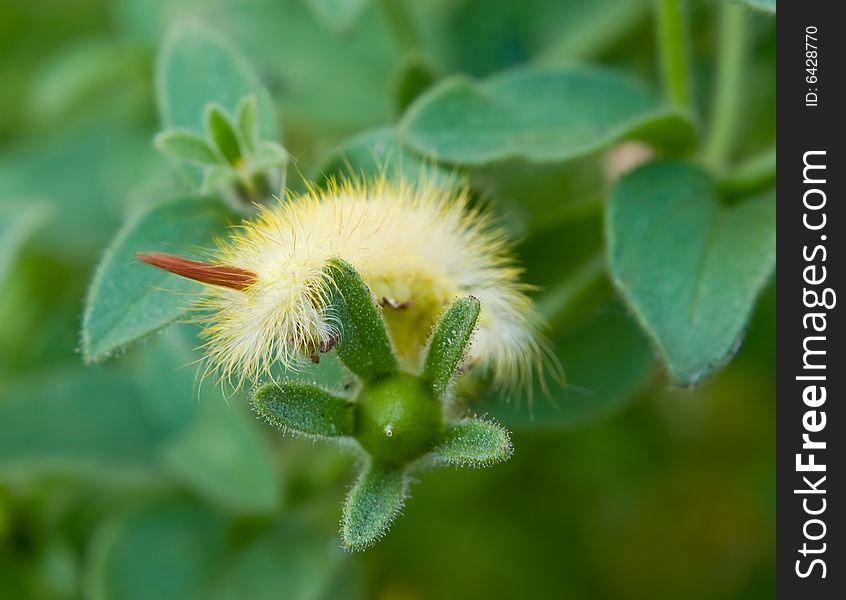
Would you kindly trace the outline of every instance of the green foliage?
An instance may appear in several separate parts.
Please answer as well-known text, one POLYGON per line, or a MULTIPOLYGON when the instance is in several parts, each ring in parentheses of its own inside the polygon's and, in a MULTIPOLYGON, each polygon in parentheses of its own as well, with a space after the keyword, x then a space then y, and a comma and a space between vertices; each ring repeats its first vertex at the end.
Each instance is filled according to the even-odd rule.
POLYGON ((673 379, 681 385, 693 385, 726 362, 737 349, 740 338, 751 315, 755 300, 772 273, 775 263, 775 205, 773 196, 750 199, 737 206, 724 205, 717 196, 714 182, 699 168, 680 162, 659 162, 640 169, 622 180, 613 192, 608 214, 608 240, 611 271, 623 295, 655 343, 673 379))
POLYGON ((254 70, 227 41, 207 28, 195 23, 176 26, 169 34, 158 57, 156 68, 156 88, 159 113, 166 128, 185 128, 200 134, 204 133, 204 112, 208 103, 216 103, 225 111, 235 114, 239 104, 244 97, 255 96, 258 103, 258 129, 261 136, 268 139, 276 139, 279 134, 279 127, 274 106, 269 94, 254 70))
POLYGON ((27 241, 49 217, 49 210, 44 204, 32 203, 27 205, 21 210, 14 213, 8 208, 0 207, 0 285, 2 285, 13 264, 18 253, 27 241))
POLYGON ((434 331, 426 358, 424 369, 424 377, 431 382, 435 396, 442 399, 447 396, 461 361, 467 352, 480 311, 481 305, 477 298, 469 297, 455 301, 441 318, 434 331))
POLYGON ((283 381, 265 384, 257 389, 253 396, 253 405, 258 414, 279 429, 310 435, 328 437, 347 436, 352 434, 354 429, 353 412, 353 404, 348 400, 334 396, 315 386, 295 381, 283 381))
POLYGON ((200 165, 218 165, 219 159, 203 137, 189 130, 182 130, 172 129, 160 133, 154 140, 156 147, 165 154, 175 159, 194 163, 200 165))
POLYGON ((755 597, 772 595, 772 390, 775 296, 771 279, 773 246, 775 1, 676 2, 670 28, 650 0, 474 0, 418 2, 407 0, 81 0, 40 10, 36 3, 11 2, 0 29, 0 334, 0 598, 195 598, 538 597, 755 597), (256 405, 273 424, 341 442, 325 446, 280 435, 251 416, 244 394, 200 377, 202 346, 194 326, 176 326, 201 287, 137 264, 134 252, 156 250, 199 257, 257 204, 349 173, 437 185, 466 185, 472 205, 486 205, 511 238, 547 326, 547 368, 499 400, 476 369, 460 370, 471 327, 465 299, 446 310, 434 339, 454 316, 462 334, 454 345, 432 342, 417 364, 398 364, 377 303, 350 268, 330 270, 344 283, 331 294, 346 335, 314 351, 320 361, 292 371, 269 365, 276 381, 256 387, 256 405), (416 476, 424 480, 401 527, 365 554, 344 558, 337 546, 360 551, 385 535, 416 476), (337 539, 338 502, 350 457, 338 447, 355 451, 361 472, 343 510, 341 540, 337 539), (486 466, 510 458, 508 464, 472 476, 444 466, 486 466), (79 342, 80 298, 93 271, 79 342), (88 363, 119 353, 122 360, 89 367, 88 363), (745 450, 730 455, 713 450, 726 445, 745 450))
POLYGON ((181 251, 199 247, 208 247, 230 222, 231 216, 220 203, 211 198, 189 197, 160 204, 139 214, 124 227, 107 250, 95 274, 87 299, 82 331, 82 352, 86 361, 91 362, 103 360, 138 339, 148 335, 180 318, 188 310, 190 294, 200 290, 199 284, 148 268, 136 261, 135 254, 140 251, 181 251))
POLYGON ((441 442, 432 452, 434 462, 458 466, 485 467, 506 460, 511 456, 513 449, 508 431, 495 423, 479 419, 465 419, 448 427, 441 442))
POLYGON ((409 479, 402 469, 384 467, 372 463, 367 465, 348 494, 344 505, 341 530, 343 545, 350 550, 364 550, 384 536, 402 509, 408 495, 409 479))
POLYGON ((327 275, 332 283, 328 305, 329 309, 341 327, 338 349, 339 357, 350 370, 365 381, 372 381, 376 378, 396 372, 398 366, 381 312, 368 288, 350 265, 339 259, 331 262, 327 267, 327 275))
POLYGON ((691 123, 682 116, 666 109, 644 89, 626 78, 607 71, 579 68, 524 68, 477 83, 463 77, 451 78, 433 88, 412 104, 401 121, 401 138, 416 150, 443 161, 468 165, 483 165, 499 160, 521 158, 538 161, 561 161, 586 155, 628 138, 643 139, 673 148, 687 148, 695 138, 691 123))

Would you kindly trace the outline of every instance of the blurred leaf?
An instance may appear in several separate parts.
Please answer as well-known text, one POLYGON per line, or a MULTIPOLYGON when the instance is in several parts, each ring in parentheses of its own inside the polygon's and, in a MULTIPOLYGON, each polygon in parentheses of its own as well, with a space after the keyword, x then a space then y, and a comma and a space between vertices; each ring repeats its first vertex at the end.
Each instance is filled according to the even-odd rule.
POLYGON ((30 201, 24 201, 20 207, 0 206, 0 286, 4 284, 5 279, 10 271, 20 249, 33 234, 47 219, 49 215, 49 209, 42 203, 34 203, 30 201))
POLYGON ((754 8, 767 12, 775 14, 776 12, 776 0, 726 0, 729 1, 736 2, 740 2, 754 8))
POLYGON ((700 168, 681 162, 658 162, 640 169, 621 180, 613 193, 607 217, 608 251, 611 271, 623 295, 656 345, 673 379, 681 385, 693 385, 729 360, 736 350, 758 295, 772 273, 775 261, 775 204, 772 196, 751 199, 735 206, 726 206, 717 198, 714 182, 700 168))
POLYGON ((395 372, 398 368, 381 310, 377 306, 370 290, 352 266, 338 258, 329 262, 327 266, 327 276, 332 280, 331 295, 328 304, 332 316, 342 327, 337 348, 338 356, 347 368, 365 381, 371 381, 383 375, 395 372))
POLYGON ((221 161, 203 137, 189 130, 169 129, 156 135, 154 142, 157 149, 174 159, 187 161, 202 165, 218 165, 221 161))
POLYGON ((373 544, 385 535, 402 508, 408 493, 409 480, 401 469, 391 469, 372 464, 368 464, 354 485, 350 490, 344 505, 341 530, 343 543, 349 550, 362 550, 373 544))
POLYGON ((235 119, 239 135, 247 150, 251 151, 254 149, 258 134, 257 130, 258 116, 258 103, 255 96, 250 95, 243 98, 237 107, 235 119))
POLYGON ((597 57, 612 44, 621 40, 649 16, 651 3, 647 0, 569 0, 565 3, 555 3, 558 9, 567 14, 544 25, 550 30, 551 36, 544 38, 549 40, 537 55, 540 61, 547 64, 569 62, 597 57))
POLYGON ((195 22, 174 27, 166 39, 159 55, 156 70, 156 83, 159 109, 164 126, 174 128, 187 128, 200 134, 204 133, 203 117, 206 105, 211 102, 218 104, 226 111, 234 115, 242 98, 253 95, 258 99, 258 127, 260 136, 267 139, 279 139, 279 129, 275 108, 268 92, 262 85, 256 73, 232 46, 219 35, 195 22))
POLYGON ((505 398, 506 402, 487 401, 474 407, 477 411, 484 411, 495 417, 509 429, 549 429, 574 427, 590 423, 621 409, 643 389, 652 370, 653 354, 648 341, 634 322, 623 314, 623 308, 615 304, 605 306, 581 326, 555 337, 552 342, 556 357, 563 368, 566 380, 563 384, 553 380, 549 371, 545 374, 548 392, 536 378, 531 399, 526 396, 505 398))
POLYGON ((413 52, 405 56, 394 77, 394 86, 395 103, 400 114, 419 96, 439 79, 439 69, 433 60, 426 55, 418 52, 413 52))
MULTIPOLYGON (((229 563, 223 576, 217 585, 213 599, 218 600, 241 600, 247 598, 251 600, 317 600, 323 598, 331 600, 337 597, 331 587, 343 562, 343 557, 332 551, 329 540, 314 531, 288 521, 269 531, 240 552, 229 563)), ((348 581, 346 577, 340 583, 343 589, 347 588, 348 581)))
POLYGON ((556 69, 524 68, 478 82, 461 77, 453 77, 434 87, 413 103, 401 121, 400 134, 402 140, 421 153, 449 163, 480 165, 512 158, 540 161, 562 161, 590 154, 621 140, 631 138, 641 139, 678 149, 690 146, 695 138, 693 126, 686 118, 661 106, 651 94, 629 79, 603 70, 578 68, 556 69))
POLYGON ((105 480, 148 476, 155 468, 157 446, 165 434, 148 414, 143 397, 130 379, 97 369, 48 372, 21 382, 8 390, 0 400, 0 471, 10 470, 32 476, 44 471, 56 470, 105 480))
POLYGON ((469 346, 479 315, 481 306, 478 298, 468 297, 457 300, 443 313, 434 329, 426 356, 423 374, 427 381, 431 383, 435 396, 440 399, 446 398, 452 383, 469 346))
POLYGON ((312 529, 290 521, 257 532, 247 540, 237 539, 237 523, 199 503, 187 499, 161 498, 106 521, 96 534, 88 563, 86 596, 95 600, 161 600, 166 599, 193 600, 273 599, 296 600, 318 600, 338 597, 332 593, 345 557, 332 549, 328 538, 312 529))
POLYGON ((352 435, 354 426, 353 403, 346 399, 335 396, 318 387, 295 381, 279 381, 262 385, 254 393, 253 404, 257 413, 274 426, 284 431, 309 435, 329 437, 352 435))
POLYGON ((190 252, 196 247, 210 247, 214 236, 222 234, 231 219, 222 204, 210 198, 188 197, 154 206, 128 222, 115 238, 101 261, 93 280, 86 303, 82 332, 82 353, 87 362, 103 360, 133 341, 150 334, 184 315, 190 303, 191 295, 201 290, 201 285, 139 263, 135 257, 135 252, 148 251, 190 252))
POLYGON ((215 104, 210 104, 205 107, 204 115, 205 127, 208 134, 221 154, 231 165, 235 166, 242 157, 239 140, 228 118, 220 107, 215 104))
POLYGON ((444 186, 453 185, 459 181, 458 174, 437 166, 434 161, 425 161, 411 151, 404 149, 394 129, 390 128, 380 128, 356 135, 335 148, 322 163, 317 178, 360 176, 367 178, 377 178, 383 174, 390 180, 403 180, 415 182, 429 182, 444 186))
POLYGON ((342 30, 346 29, 352 25, 370 0, 305 0, 307 5, 309 6, 321 23, 330 28, 337 30, 342 30))
POLYGON ((465 467, 486 467, 508 459, 511 455, 513 449, 508 431, 497 424, 480 419, 466 419, 447 427, 443 440, 432 452, 433 460, 437 463, 465 467))
POLYGON ((207 600, 215 589, 214 583, 222 567, 227 547, 227 522, 222 516, 199 504, 185 500, 164 500, 105 523, 95 536, 88 572, 86 595, 94 600, 141 600, 154 599, 207 600))
POLYGON ((122 122, 101 121, 77 124, 41 137, 10 146, 0 154, 0 205, 13 207, 22 198, 38 198, 50 203, 54 216, 46 228, 46 234, 38 238, 41 244, 68 260, 84 258, 101 249, 111 231, 119 222, 134 194, 157 182, 165 171, 166 163, 150 145, 150 132, 122 122))
POLYGON ((254 419, 239 406, 227 403, 220 394, 210 394, 200 399, 197 414, 188 427, 170 441, 162 452, 162 463, 178 480, 205 497, 232 511, 255 513, 272 512, 280 502, 280 483, 269 449, 254 419))
POLYGON ((450 57, 457 66, 456 71, 467 72, 473 75, 486 75, 519 65, 540 60, 572 63, 599 56, 612 44, 643 23, 649 12, 650 1, 646 0, 528 0, 516 3, 512 0, 464 0, 450 14, 447 43, 451 46, 450 57))

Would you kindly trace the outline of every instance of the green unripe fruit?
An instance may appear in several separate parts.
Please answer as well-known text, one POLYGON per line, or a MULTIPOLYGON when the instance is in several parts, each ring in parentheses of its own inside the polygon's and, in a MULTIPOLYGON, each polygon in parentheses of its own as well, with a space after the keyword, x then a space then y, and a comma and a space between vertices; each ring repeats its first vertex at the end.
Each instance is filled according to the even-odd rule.
POLYGON ((403 465, 421 456, 432 449, 439 440, 443 430, 443 417, 440 403, 432 395, 429 389, 416 377, 403 373, 397 373, 365 385, 356 400, 356 437, 363 448, 368 451, 375 460, 385 465, 403 465))

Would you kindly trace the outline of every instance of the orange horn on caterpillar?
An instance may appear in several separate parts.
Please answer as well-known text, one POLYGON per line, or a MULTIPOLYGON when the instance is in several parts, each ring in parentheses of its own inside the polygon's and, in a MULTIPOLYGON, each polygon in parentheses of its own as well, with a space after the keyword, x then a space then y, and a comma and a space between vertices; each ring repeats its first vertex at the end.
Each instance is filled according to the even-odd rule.
POLYGON ((224 287, 241 291, 257 281, 257 275, 250 271, 236 267, 189 260, 181 257, 159 252, 143 252, 136 254, 136 258, 143 263, 151 265, 177 275, 206 284, 224 287))

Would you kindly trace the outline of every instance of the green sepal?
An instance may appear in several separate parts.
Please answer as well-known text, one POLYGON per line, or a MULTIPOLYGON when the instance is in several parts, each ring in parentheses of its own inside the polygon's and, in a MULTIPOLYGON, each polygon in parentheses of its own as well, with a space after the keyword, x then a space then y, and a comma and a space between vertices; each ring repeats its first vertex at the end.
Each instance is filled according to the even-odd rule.
POLYGON ((231 123, 221 108, 215 104, 210 104, 206 106, 204 117, 204 121, 207 132, 220 153, 231 165, 236 166, 242 158, 242 155, 239 141, 231 123))
POLYGON ((326 273, 331 282, 329 296, 329 310, 341 329, 339 341, 337 345, 339 359, 355 374, 365 381, 370 381, 397 371, 398 367, 381 310, 377 305, 369 289, 352 266, 340 259, 333 259, 327 264, 326 273))
POLYGON ((356 551, 365 549, 379 540, 386 534, 394 520, 400 513, 406 499, 409 485, 409 479, 402 469, 384 467, 371 462, 364 469, 347 496, 343 509, 341 533, 343 545, 347 550, 356 551))
POLYGON ((448 426, 441 442, 432 451, 431 455, 433 463, 467 467, 482 468, 507 460, 512 455, 513 449, 509 432, 496 423, 477 418, 463 420, 448 426))
POLYGON ((455 301, 441 317, 432 336, 424 367, 424 378, 431 383, 434 395, 441 399, 446 397, 459 366, 467 351, 479 314, 481 306, 479 300, 471 296, 455 301))
POLYGON ((273 425, 283 430, 287 430, 307 435, 334 437, 352 435, 354 422, 353 402, 347 399, 335 396, 318 387, 298 381, 269 382, 257 388, 253 395, 253 405, 258 414, 273 425))
POLYGON ((203 137, 189 130, 183 129, 168 129, 157 134, 154 139, 154 145, 162 153, 172 158, 205 166, 217 166, 221 161, 203 137))

